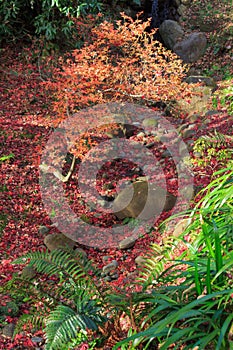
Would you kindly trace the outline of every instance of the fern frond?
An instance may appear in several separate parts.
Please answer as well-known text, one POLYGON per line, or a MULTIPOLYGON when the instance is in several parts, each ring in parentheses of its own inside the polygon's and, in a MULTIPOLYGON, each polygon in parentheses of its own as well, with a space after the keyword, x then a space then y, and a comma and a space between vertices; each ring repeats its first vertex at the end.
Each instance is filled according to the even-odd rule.
POLYGON ((45 251, 41 251, 29 252, 25 254, 24 255, 19 257, 12 262, 12 264, 25 264, 27 263, 29 259, 33 258, 34 257, 35 259, 37 255, 38 259, 42 257, 43 255, 45 259, 47 255, 48 257, 49 252, 47 250, 45 251))
POLYGON ((182 241, 176 237, 170 236, 163 245, 156 244, 152 244, 151 248, 151 252, 148 256, 140 275, 139 280, 142 284, 144 290, 151 285, 157 284, 162 281, 165 282, 164 276, 167 271, 167 267, 166 264, 170 263, 173 259, 174 254, 174 250, 178 245, 182 241))
MULTIPOLYGON (((56 288, 51 288, 51 282, 42 281, 38 284, 25 281, 25 284, 31 288, 35 294, 40 295, 42 297, 49 298, 51 302, 57 304, 62 297, 66 306, 73 306, 74 299, 84 290, 89 293, 90 297, 97 295, 101 297, 103 293, 99 291, 97 286, 95 283, 95 277, 100 273, 92 266, 91 261, 81 259, 77 259, 77 255, 71 251, 65 251, 61 249, 58 249, 51 252, 46 251, 29 253, 13 262, 14 263, 25 264, 30 258, 29 266, 31 266, 40 273, 46 274, 51 277, 55 275, 59 278, 56 282, 56 288)), ((24 283, 23 279, 20 283, 24 283)))
POLYGON ((30 259, 28 266, 32 266, 40 273, 46 274, 49 276, 56 275, 60 276, 62 273, 64 277, 71 278, 77 280, 85 277, 89 277, 89 272, 94 271, 96 275, 97 272, 92 265, 90 261, 78 260, 72 251, 68 251, 61 249, 57 249, 51 252, 47 251, 41 251, 31 252, 15 260, 12 264, 24 264, 30 259))
POLYGON ((214 130, 214 132, 207 135, 202 135, 199 139, 199 140, 203 140, 205 141, 207 146, 211 147, 212 146, 216 146, 218 147, 222 145, 229 146, 229 141, 233 141, 233 137, 231 135, 227 135, 219 132, 216 130, 214 130))
POLYGON ((32 327, 38 329, 40 329, 44 327, 45 325, 44 315, 40 315, 36 314, 36 316, 33 312, 33 314, 23 314, 18 320, 14 331, 13 338, 21 331, 22 331, 23 327, 27 326, 27 324, 30 328, 32 327))
POLYGON ((77 312, 69 307, 62 305, 58 305, 50 314, 46 321, 46 325, 45 329, 46 333, 46 350, 59 350, 69 341, 75 338, 80 329, 84 330, 88 329, 95 330, 97 329, 99 324, 107 320, 99 315, 99 307, 95 308, 94 301, 90 301, 91 305, 88 304, 80 306, 79 304, 79 309, 82 309, 82 313, 77 312), (90 315, 90 309, 92 312, 90 315))

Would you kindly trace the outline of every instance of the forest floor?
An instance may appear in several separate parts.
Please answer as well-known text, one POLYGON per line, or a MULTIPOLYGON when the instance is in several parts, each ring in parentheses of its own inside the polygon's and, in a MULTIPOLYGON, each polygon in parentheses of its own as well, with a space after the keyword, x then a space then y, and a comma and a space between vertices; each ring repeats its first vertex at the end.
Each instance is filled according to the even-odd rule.
MULTIPOLYGON (((53 129, 53 118, 51 118, 50 97, 43 88, 43 73, 40 69, 38 54, 31 47, 25 48, 6 46, 1 50, 0 67, 1 76, 0 81, 0 109, 0 164, 1 168, 0 179, 0 252, 1 264, 0 269, 1 283, 8 281, 14 273, 21 273, 19 266, 11 264, 14 259, 29 251, 33 251, 44 248, 43 235, 38 231, 41 226, 49 226, 49 233, 55 233, 59 231, 53 226, 49 217, 43 206, 40 190, 39 177, 39 167, 41 154, 53 129)), ((233 50, 232 45, 233 27, 227 3, 221 2, 193 1, 191 7, 183 24, 186 28, 206 30, 209 44, 206 54, 194 65, 195 69, 216 79, 219 91, 233 82, 233 50)), ((89 259, 93 260, 101 269, 106 262, 102 258, 108 256, 110 261, 117 259, 119 278, 111 283, 116 286, 121 285, 130 273, 136 272, 135 258, 145 253, 152 242, 160 242, 162 233, 155 229, 153 232, 140 238, 132 249, 125 251, 115 249, 106 249, 102 250, 81 246, 86 250, 89 259)), ((209 116, 209 132, 216 130, 220 133, 232 135, 233 117, 229 112, 227 103, 219 103, 213 107, 211 100, 209 109, 219 112, 209 116)), ((30 340, 31 334, 26 332, 16 338, 14 342, 7 338, 0 336, 0 349, 35 349, 34 345, 30 340)), ((194 169, 196 186, 207 186, 217 165, 214 161, 208 168, 198 167, 194 169)), ((190 137, 194 140, 205 134, 206 130, 201 127, 203 120, 202 115, 196 120, 197 126, 197 135, 190 137)), ((8 316, 4 322, 16 322, 17 318, 8 316)), ((173 180, 174 172, 167 173, 167 179, 173 180)), ((1 297, 3 305, 8 299, 1 297)), ((27 313, 26 306, 20 313, 27 313)), ((190 123, 188 118, 181 123, 190 123)), ((171 120, 175 126, 178 121, 171 120)))

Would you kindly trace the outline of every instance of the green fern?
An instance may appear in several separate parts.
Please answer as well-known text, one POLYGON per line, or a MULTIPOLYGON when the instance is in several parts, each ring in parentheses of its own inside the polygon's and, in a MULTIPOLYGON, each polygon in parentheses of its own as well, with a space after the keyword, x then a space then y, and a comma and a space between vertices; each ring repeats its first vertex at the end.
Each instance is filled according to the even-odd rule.
POLYGON ((23 264, 30 259, 28 266, 32 266, 37 272, 51 276, 55 275, 60 279, 51 293, 51 285, 43 286, 44 290, 49 295, 55 299, 59 299, 61 297, 72 300, 74 295, 80 290, 85 289, 91 294, 98 293, 98 290, 91 275, 96 277, 99 273, 92 265, 90 261, 84 261, 81 257, 77 258, 77 254, 71 251, 65 251, 62 249, 58 249, 51 252, 47 251, 41 252, 31 252, 17 259, 12 263, 17 264, 23 264))
POLYGON ((69 341, 76 338, 77 334, 81 330, 91 329, 92 330, 97 330, 99 324, 103 323, 106 319, 100 315, 100 308, 96 305, 96 301, 90 301, 84 302, 83 304, 81 300, 76 311, 66 306, 62 305, 58 305, 50 314, 46 321, 45 334, 46 332, 46 350, 59 350, 69 341), (83 310, 80 314, 78 309, 83 310))
POLYGON ((46 341, 45 350, 65 349, 68 342, 82 343, 87 337, 86 330, 97 330, 99 325, 106 322, 104 307, 105 299, 104 291, 99 289, 95 281, 100 272, 93 267, 90 261, 83 259, 82 255, 78 256, 75 252, 68 250, 58 249, 51 252, 47 251, 43 251, 31 252, 15 260, 12 264, 24 264, 28 262, 28 266, 32 266, 39 274, 43 274, 52 277, 48 284, 48 278, 43 278, 36 282, 37 275, 31 280, 23 279, 21 276, 15 275, 12 280, 7 283, 4 288, 14 294, 27 295, 27 302, 31 303, 31 313, 28 315, 22 315, 16 328, 17 334, 20 329, 26 323, 37 327, 42 325, 45 332, 46 341), (37 310, 35 304, 39 301, 43 301, 43 310, 37 310))
MULTIPOLYGON (((173 260, 173 253, 174 249, 178 246, 181 241, 182 240, 172 236, 168 238, 164 241, 162 245, 156 244, 152 244, 150 254, 148 254, 146 262, 140 274, 139 280, 142 284, 145 291, 150 285, 159 285, 159 283, 164 282, 164 276, 167 271, 166 265, 173 260)), ((167 278, 167 283, 169 278, 171 278, 170 274, 167 278)), ((170 273, 171 275, 171 270, 170 273)))
POLYGON ((203 135, 197 140, 204 141, 207 148, 214 147, 229 146, 229 141, 231 142, 233 141, 233 137, 232 136, 223 134, 214 130, 214 132, 207 135, 203 135))
POLYGON ((76 254, 71 251, 66 251, 63 249, 58 249, 51 252, 47 251, 42 252, 40 251, 35 252, 31 252, 17 259, 12 263, 17 264, 24 264, 29 258, 30 260, 28 265, 33 267, 40 273, 46 274, 50 276, 63 273, 65 277, 68 276, 75 279, 79 279, 87 275, 89 271, 94 269, 90 262, 86 261, 84 262, 80 259, 78 260, 76 254))
MULTIPOLYGON (((16 326, 14 330, 13 339, 22 329, 22 328, 28 325, 30 327, 32 324, 35 329, 40 329, 44 327, 45 325, 44 315, 40 314, 23 314, 18 320, 16 326)), ((45 310, 42 311, 45 313, 45 310)))

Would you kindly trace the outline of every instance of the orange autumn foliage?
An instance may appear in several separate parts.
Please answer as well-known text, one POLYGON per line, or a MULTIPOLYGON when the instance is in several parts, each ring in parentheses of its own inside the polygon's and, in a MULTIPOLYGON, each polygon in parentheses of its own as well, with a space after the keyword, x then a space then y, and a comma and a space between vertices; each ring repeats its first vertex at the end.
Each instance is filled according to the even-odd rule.
POLYGON ((59 120, 62 120, 76 111, 88 106, 103 103, 117 101, 125 101, 148 105, 161 101, 167 103, 191 95, 188 86, 183 80, 187 68, 175 54, 164 48, 161 43, 153 39, 154 32, 147 33, 149 22, 143 22, 138 18, 134 20, 122 13, 122 20, 116 21, 115 25, 106 21, 95 26, 91 23, 89 37, 82 48, 73 51, 69 58, 61 58, 61 69, 56 70, 52 81, 46 82, 47 86, 54 96, 54 103, 53 108, 57 115, 59 120))

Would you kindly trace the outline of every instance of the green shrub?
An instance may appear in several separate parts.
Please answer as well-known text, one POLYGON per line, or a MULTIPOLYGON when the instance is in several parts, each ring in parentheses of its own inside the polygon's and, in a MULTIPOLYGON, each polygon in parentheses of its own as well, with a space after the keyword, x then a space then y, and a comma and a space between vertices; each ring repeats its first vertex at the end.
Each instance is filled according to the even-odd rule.
POLYGON ((137 340, 144 344, 145 350, 153 341, 153 346, 165 350, 171 345, 175 345, 175 349, 187 349, 198 347, 198 349, 232 349, 233 344, 230 335, 230 330, 233 324, 233 284, 232 280, 233 262, 233 173, 232 169, 224 169, 215 174, 216 179, 203 191, 204 197, 191 212, 187 213, 190 218, 190 224, 178 238, 172 237, 168 240, 165 246, 154 245, 152 255, 148 260, 141 277, 142 292, 134 294, 132 298, 134 309, 141 311, 135 314, 134 322, 140 331, 117 344, 114 349, 127 344, 131 344, 137 340), (180 251, 180 256, 174 255, 174 250, 180 251))
POLYGON ((233 115, 233 82, 232 75, 229 76, 227 80, 223 83, 219 90, 216 91, 214 95, 212 100, 214 107, 217 107, 219 102, 222 107, 225 107, 229 115, 233 115))
POLYGON ((79 0, 75 1, 65 0, 8 0, 10 1, 0 0, 0 41, 4 39, 9 40, 21 39, 27 35, 35 35, 43 36, 46 41, 56 40, 70 37, 73 33, 74 25, 72 18, 78 18, 81 14, 85 16, 90 13, 99 13, 102 7, 100 0, 91 0, 87 1, 79 0))
POLYGON ((193 153, 194 156, 191 161, 193 165, 197 165, 199 167, 205 167, 212 164, 216 165, 216 161, 222 167, 228 167, 232 163, 233 145, 233 137, 229 135, 222 134, 215 131, 213 134, 205 135, 201 136, 194 142, 193 153))

